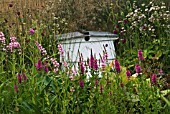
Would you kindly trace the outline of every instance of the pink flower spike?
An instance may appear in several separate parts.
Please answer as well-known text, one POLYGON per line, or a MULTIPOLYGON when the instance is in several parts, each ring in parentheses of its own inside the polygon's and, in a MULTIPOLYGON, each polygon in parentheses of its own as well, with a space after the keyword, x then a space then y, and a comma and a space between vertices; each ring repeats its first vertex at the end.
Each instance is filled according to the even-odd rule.
POLYGON ((83 89, 84 85, 84 84, 83 80, 80 80, 79 83, 80 87, 82 87, 83 89))
POLYGON ((104 86, 100 85, 100 93, 103 93, 103 87, 104 86))
POLYGON ((47 74, 49 71, 48 66, 46 64, 44 67, 44 70, 47 74))
POLYGON ((130 78, 131 74, 129 70, 126 71, 126 77, 127 75, 128 79, 130 78))
POLYGON ((18 87, 15 83, 14 88, 14 90, 17 94, 19 92, 18 87))
POLYGON ((18 82, 21 83, 22 82, 22 78, 20 74, 18 74, 18 82))
POLYGON ((37 62, 35 65, 37 69, 38 70, 42 69, 42 65, 41 60, 38 60, 38 64, 37 62))
POLYGON ((95 85, 98 85, 98 80, 95 80, 95 85))
POLYGON ((137 64, 136 63, 135 70, 136 68, 136 73, 140 73, 141 69, 139 65, 137 64))
POLYGON ((116 72, 120 73, 121 72, 120 65, 119 61, 116 59, 115 62, 115 66, 116 72))
POLYGON ((138 52, 138 56, 139 60, 143 61, 144 60, 143 53, 141 49, 139 49, 138 52))
POLYGON ((155 74, 153 74, 151 78, 152 84, 155 85, 157 84, 157 75, 155 74))
POLYGON ((25 73, 24 72, 22 76, 24 80, 25 83, 27 81, 27 77, 25 73))

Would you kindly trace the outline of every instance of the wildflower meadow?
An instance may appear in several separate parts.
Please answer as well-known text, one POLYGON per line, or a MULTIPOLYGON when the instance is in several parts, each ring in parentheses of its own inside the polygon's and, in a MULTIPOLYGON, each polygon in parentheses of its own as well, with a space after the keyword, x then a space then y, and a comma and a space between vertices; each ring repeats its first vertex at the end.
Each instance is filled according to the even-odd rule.
POLYGON ((33 0, 1 0, 0 3, 0 114, 169 114, 170 110, 170 15, 169 11, 170 3, 168 0, 145 0, 141 1, 125 0, 106 0, 101 1, 91 0, 76 0, 78 1, 66 0, 33 0), (116 55, 115 59, 108 61, 108 57, 107 46, 103 45, 103 51, 97 56, 92 49, 87 60, 83 57, 81 49, 77 54, 78 61, 74 64, 65 57, 67 53, 62 44, 59 40, 61 35, 65 33, 82 30, 107 31, 116 34, 119 38, 114 42, 116 55), (95 57, 100 55, 100 60, 95 57))

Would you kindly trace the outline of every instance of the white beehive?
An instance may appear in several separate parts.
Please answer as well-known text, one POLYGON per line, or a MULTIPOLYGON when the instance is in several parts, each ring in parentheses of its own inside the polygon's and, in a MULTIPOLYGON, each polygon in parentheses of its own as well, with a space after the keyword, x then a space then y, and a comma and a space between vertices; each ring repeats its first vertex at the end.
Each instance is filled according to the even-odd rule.
POLYGON ((78 62, 79 58, 78 51, 82 54, 85 61, 89 58, 90 58, 91 51, 92 49, 93 54, 97 55, 96 56, 96 59, 100 60, 99 52, 102 56, 104 48, 103 46, 105 46, 108 54, 108 61, 110 61, 114 59, 116 57, 114 44, 114 40, 117 40, 118 38, 119 37, 115 34, 108 32, 102 32, 90 31, 86 31, 82 33, 78 32, 73 32, 60 35, 57 35, 58 40, 59 38, 58 42, 61 43, 64 50, 65 61, 68 61, 68 54, 69 56, 69 62, 76 63, 78 62))

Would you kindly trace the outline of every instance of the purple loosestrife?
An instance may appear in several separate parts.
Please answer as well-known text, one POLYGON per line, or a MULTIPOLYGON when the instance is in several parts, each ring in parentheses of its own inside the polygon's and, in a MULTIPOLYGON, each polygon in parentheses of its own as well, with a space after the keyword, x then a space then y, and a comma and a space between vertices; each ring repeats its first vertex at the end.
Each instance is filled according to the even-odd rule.
POLYGON ((100 93, 103 93, 103 87, 104 86, 100 85, 100 93))
POLYGON ((105 52, 101 58, 101 63, 102 61, 101 68, 102 66, 102 71, 105 71, 106 63, 107 58, 108 56, 107 51, 106 54, 105 52))
POLYGON ((84 74, 85 70, 85 67, 83 62, 80 63, 80 68, 81 74, 84 74))
POLYGON ((13 49, 18 48, 20 48, 20 46, 19 42, 16 41, 16 37, 10 37, 11 42, 10 42, 8 46, 7 44, 7 48, 10 49, 10 50, 12 53, 13 49))
POLYGON ((138 52, 138 56, 139 60, 143 61, 144 60, 143 53, 141 49, 139 49, 138 52))
POLYGON ((95 80, 95 85, 98 85, 98 80, 95 80))
POLYGON ((58 44, 58 48, 59 52, 62 57, 64 56, 64 51, 61 44, 58 44))
POLYGON ((94 56, 93 58, 92 52, 90 58, 89 63, 89 67, 92 68, 93 68, 94 60, 94 56))
POLYGON ((47 50, 46 52, 45 48, 43 48, 41 44, 37 43, 39 42, 37 40, 36 43, 35 43, 38 48, 43 55, 47 55, 47 50))
POLYGON ((4 32, 0 32, 0 40, 4 45, 5 41, 5 37, 3 33, 4 32))
POLYGON ((136 73, 140 73, 141 71, 141 69, 139 65, 137 63, 135 66, 136 73))
POLYGON ((27 81, 27 77, 25 73, 24 74, 23 72, 22 77, 24 80, 25 83, 27 81))
POLYGON ((161 68, 158 73, 159 75, 163 75, 163 70, 161 68))
POLYGON ((94 62, 93 69, 96 70, 98 69, 97 59, 95 59, 94 62))
POLYGON ((17 94, 19 91, 18 87, 15 83, 14 85, 14 90, 17 94))
POLYGON ((127 78, 129 79, 131 75, 130 71, 128 70, 127 69, 126 74, 127 78))
POLYGON ((21 83, 22 83, 22 77, 19 73, 17 76, 18 78, 18 82, 21 83))
POLYGON ((44 67, 44 70, 47 74, 49 71, 48 66, 46 64, 44 67))
POLYGON ((38 60, 38 61, 35 65, 35 67, 38 69, 36 70, 41 70, 43 67, 41 61, 42 60, 38 60))
POLYGON ((153 74, 151 78, 151 81, 153 85, 156 85, 157 83, 157 75, 155 74, 153 74))
POLYGON ((30 28, 29 32, 31 35, 35 33, 35 30, 32 28, 30 28))
POLYGON ((79 83, 80 87, 82 87, 83 89, 84 85, 84 84, 83 80, 80 80, 79 83))
POLYGON ((51 60, 54 66, 54 72, 57 73, 58 71, 58 69, 60 65, 56 60, 55 58, 51 58, 50 60, 51 60))
POLYGON ((116 58, 115 63, 115 68, 117 73, 120 73, 121 71, 120 64, 118 60, 116 58))

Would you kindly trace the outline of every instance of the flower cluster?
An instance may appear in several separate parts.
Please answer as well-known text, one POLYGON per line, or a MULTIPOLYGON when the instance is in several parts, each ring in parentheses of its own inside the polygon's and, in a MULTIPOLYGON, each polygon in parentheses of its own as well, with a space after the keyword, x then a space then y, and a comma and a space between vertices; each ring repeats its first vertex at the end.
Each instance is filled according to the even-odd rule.
POLYGON ((21 83, 22 83, 22 81, 23 79, 25 83, 27 81, 27 77, 25 73, 22 73, 22 75, 20 74, 17 75, 18 79, 18 82, 21 83))
POLYGON ((4 32, 0 32, 0 39, 1 43, 3 43, 4 45, 5 41, 5 37, 3 33, 4 32))
POLYGON ((51 60, 54 66, 54 71, 55 73, 58 72, 58 69, 60 65, 56 60, 55 58, 51 58, 50 60, 51 60))
POLYGON ((42 63, 40 59, 39 59, 37 63, 35 63, 35 67, 37 68, 37 70, 45 69, 44 70, 47 74, 49 71, 47 62, 44 63, 44 66, 42 63))
POLYGON ((46 52, 45 48, 43 48, 41 44, 37 43, 39 42, 37 40, 35 44, 36 44, 36 45, 43 55, 47 55, 47 50, 46 52))
POLYGON ((96 60, 91 52, 91 54, 89 62, 89 67, 95 70, 99 69, 98 68, 97 59, 96 60))
POLYGON ((9 48, 12 53, 13 51, 13 49, 20 48, 20 46, 19 42, 16 41, 16 37, 10 37, 10 41, 11 41, 7 46, 8 50, 9 48))
POLYGON ((60 53, 60 54, 63 58, 64 55, 64 52, 61 44, 58 44, 58 49, 60 53))
POLYGON ((120 64, 118 60, 116 58, 115 63, 115 69, 117 73, 120 73, 121 71, 120 64))
POLYGON ((140 61, 144 60, 143 54, 141 49, 139 49, 138 52, 138 56, 139 60, 142 60, 140 61))

